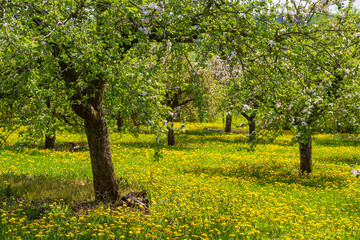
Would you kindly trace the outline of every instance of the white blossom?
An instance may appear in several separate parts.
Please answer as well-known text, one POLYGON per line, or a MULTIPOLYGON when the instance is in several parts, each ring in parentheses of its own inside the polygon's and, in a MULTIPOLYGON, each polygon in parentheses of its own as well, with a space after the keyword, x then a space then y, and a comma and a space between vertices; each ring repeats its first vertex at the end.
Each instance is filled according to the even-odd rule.
POLYGON ((273 40, 269 40, 268 45, 271 46, 275 45, 276 44, 273 40))
POLYGON ((250 107, 248 105, 244 104, 243 107, 243 109, 241 110, 246 111, 250 109, 250 107))
POLYGON ((140 27, 139 30, 141 31, 146 35, 150 33, 150 30, 148 28, 144 27, 140 27))
POLYGON ((167 51, 170 52, 171 52, 172 46, 172 44, 170 40, 168 40, 167 43, 167 51))
POLYGON ((315 100, 314 103, 315 104, 317 104, 323 100, 324 99, 319 98, 315 100))
POLYGON ((352 169, 351 172, 352 175, 356 177, 358 177, 360 174, 360 169, 354 170, 356 169, 352 169))

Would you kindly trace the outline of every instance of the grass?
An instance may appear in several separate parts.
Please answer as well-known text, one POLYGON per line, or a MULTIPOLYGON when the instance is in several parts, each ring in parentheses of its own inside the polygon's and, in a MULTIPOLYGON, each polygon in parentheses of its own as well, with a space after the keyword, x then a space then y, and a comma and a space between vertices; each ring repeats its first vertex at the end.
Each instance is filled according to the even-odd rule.
MULTIPOLYGON (((227 133, 204 131, 203 129, 223 128, 221 123, 187 124, 187 131, 177 136, 177 146, 163 148, 163 160, 153 163, 152 156, 154 151, 151 147, 154 141, 153 136, 141 133, 137 139, 128 134, 111 133, 113 161, 123 194, 133 190, 147 189, 150 201, 149 213, 121 207, 116 208, 94 203, 92 186, 90 161, 88 151, 70 152, 64 147, 56 151, 44 150, 17 144, 17 135, 11 136, 10 145, 0 151, 0 239, 360 239, 360 186, 359 179, 350 174, 350 170, 360 168, 360 155, 359 142, 356 136, 321 134, 315 136, 313 146, 314 174, 307 176, 298 176, 299 157, 298 146, 285 144, 292 138, 291 133, 285 133, 272 143, 260 143, 254 151, 249 151, 244 133, 227 133)), ((67 146, 67 142, 83 143, 87 138, 80 134, 58 133, 57 138, 59 146, 67 146)))

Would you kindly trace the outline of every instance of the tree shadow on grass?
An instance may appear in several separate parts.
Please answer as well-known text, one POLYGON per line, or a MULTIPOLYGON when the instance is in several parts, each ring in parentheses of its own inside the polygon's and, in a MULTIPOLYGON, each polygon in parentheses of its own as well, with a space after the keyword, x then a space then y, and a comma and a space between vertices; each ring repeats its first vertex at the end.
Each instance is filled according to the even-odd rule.
POLYGON ((353 166, 360 165, 360 157, 342 157, 336 156, 338 157, 319 157, 318 156, 317 161, 322 162, 334 164, 346 164, 350 166, 353 166))
POLYGON ((245 164, 240 164, 228 166, 208 167, 197 166, 189 168, 183 170, 185 173, 198 174, 198 175, 202 173, 211 176, 229 177, 243 179, 255 182, 262 185, 266 185, 280 183, 291 185, 291 184, 295 184, 307 187, 322 188, 334 185, 338 187, 346 186, 347 182, 347 178, 342 175, 327 174, 326 172, 313 174, 314 175, 299 175, 298 171, 294 168, 293 170, 277 164, 260 164, 252 165, 243 163, 245 164))
POLYGON ((358 139, 350 139, 345 137, 341 138, 340 137, 335 139, 316 139, 316 136, 314 141, 316 144, 317 145, 329 147, 349 146, 358 147, 360 146, 360 140, 358 139))
POLYGON ((16 200, 21 199, 29 201, 46 201, 56 199, 63 199, 68 202, 82 200, 91 200, 94 196, 92 183, 91 180, 86 177, 82 179, 78 179, 66 177, 57 177, 49 176, 45 174, 41 174, 33 176, 31 175, 8 172, 0 174, 0 190, 0 198, 4 198, 12 200, 16 200))
POLYGON ((49 211, 54 201, 64 204, 66 203, 80 201, 89 201, 93 199, 93 189, 92 184, 88 178, 78 179, 62 177, 63 178, 49 176, 45 174, 41 174, 34 176, 9 172, 0 174, 0 198, 7 203, 7 208, 12 209, 22 209, 21 213, 30 220, 40 219, 45 211, 49 211))
MULTIPOLYGON (((29 154, 34 155, 46 155, 49 153, 38 151, 39 150, 45 150, 44 146, 37 144, 20 141, 17 142, 11 145, 7 145, 5 149, 15 152, 24 152, 25 150, 29 152, 29 154)), ((58 152, 88 152, 89 150, 88 143, 86 142, 57 142, 56 144, 56 148, 51 150, 58 152)))
MULTIPOLYGON (((86 177, 79 179, 67 177, 54 177, 43 174, 32 176, 30 175, 7 172, 5 173, 0 173, 0 200, 7 203, 1 207, 4 207, 10 209, 22 209, 20 212, 30 220, 41 219, 44 212, 49 211, 55 202, 59 206, 67 205, 76 212, 84 210, 91 210, 99 208, 101 204, 94 199, 94 193, 92 181, 86 177)), ((142 187, 136 183, 122 178, 118 178, 119 188, 123 196, 143 189, 142 187)))

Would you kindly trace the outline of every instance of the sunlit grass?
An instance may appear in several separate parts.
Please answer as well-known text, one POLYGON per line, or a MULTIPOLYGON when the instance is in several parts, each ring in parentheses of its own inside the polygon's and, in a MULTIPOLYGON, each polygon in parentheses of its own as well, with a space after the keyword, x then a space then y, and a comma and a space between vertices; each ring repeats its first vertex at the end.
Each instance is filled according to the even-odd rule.
MULTIPOLYGON (((298 176, 299 157, 298 145, 289 145, 292 135, 287 132, 272 143, 262 142, 252 152, 246 142, 246 133, 227 133, 204 131, 204 129, 220 129, 224 126, 220 123, 187 124, 186 131, 176 137, 177 145, 163 148, 163 159, 159 162, 153 162, 153 135, 141 133, 137 139, 131 134, 112 133, 111 138, 114 166, 121 183, 123 194, 132 189, 136 190, 147 189, 151 203, 148 214, 130 209, 111 209, 106 206, 91 208, 87 211, 79 211, 77 206, 94 200, 91 185, 91 174, 90 161, 88 152, 70 152, 64 147, 56 151, 24 147, 20 149, 15 148, 16 137, 12 137, 9 146, 1 151, 0 171, 0 216, 1 221, 0 232, 1 239, 172 239, 360 239, 360 211, 360 187, 359 180, 350 174, 350 170, 360 168, 360 151, 357 139, 344 135, 315 135, 313 145, 314 173, 309 176, 298 176)), ((57 143, 66 147, 67 142, 85 142, 86 138, 84 134, 57 133, 57 143)))

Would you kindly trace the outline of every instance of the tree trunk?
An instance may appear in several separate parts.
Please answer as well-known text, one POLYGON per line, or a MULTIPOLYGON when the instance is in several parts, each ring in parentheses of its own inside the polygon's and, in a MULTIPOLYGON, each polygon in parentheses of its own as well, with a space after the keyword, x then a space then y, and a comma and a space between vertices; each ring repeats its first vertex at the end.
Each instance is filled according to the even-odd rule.
POLYGON ((108 130, 102 107, 103 94, 106 82, 103 80, 103 76, 99 74, 96 79, 92 79, 86 87, 78 88, 76 85, 79 75, 73 67, 70 67, 66 62, 59 62, 62 71, 61 73, 66 85, 70 89, 75 89, 74 94, 70 98, 71 102, 71 106, 75 113, 84 120, 85 129, 89 146, 92 169, 94 190, 96 200, 104 202, 116 202, 120 197, 120 192, 115 173, 112 160, 108 130))
POLYGON ((312 150, 311 135, 309 135, 306 142, 304 142, 301 140, 299 141, 300 159, 300 174, 309 173, 313 172, 312 171, 312 150))
POLYGON ((115 202, 120 197, 120 193, 113 165, 110 147, 109 136, 106 122, 102 112, 100 114, 98 119, 84 119, 86 133, 89 146, 91 161, 93 177, 93 181, 95 193, 95 198, 100 201, 107 202, 115 202))
POLYGON ((116 118, 117 131, 119 132, 123 132, 124 120, 123 116, 122 118, 120 114, 118 114, 116 118))
POLYGON ((255 114, 251 114, 248 122, 249 126, 249 141, 251 142, 256 140, 256 133, 255 131, 256 129, 255 114))
POLYGON ((168 145, 171 146, 175 145, 175 134, 173 124, 173 118, 172 116, 167 119, 168 123, 167 122, 168 126, 168 145))
POLYGON ((249 138, 249 142, 256 140, 256 124, 255 120, 256 116, 256 113, 252 113, 250 116, 243 112, 244 113, 240 113, 246 118, 247 122, 248 120, 249 130, 248 134, 249 138))
POLYGON ((173 112, 174 116, 173 119, 174 122, 179 122, 181 121, 180 118, 181 120, 180 116, 181 118, 180 114, 181 110, 180 112, 181 109, 179 105, 178 107, 175 107, 173 112))
POLYGON ((225 131, 226 132, 231 132, 232 117, 232 113, 227 113, 226 116, 225 131))
POLYGON ((45 134, 45 149, 55 149, 56 145, 55 146, 56 138, 56 131, 54 131, 52 135, 48 132, 45 134))
MULTIPOLYGON (((55 149, 56 145, 55 147, 56 135, 56 131, 54 130, 52 135, 51 132, 50 127, 47 128, 45 135, 45 149, 55 149)), ((53 108, 50 98, 47 98, 46 101, 47 108, 50 110, 53 108)), ((54 108, 52 112, 54 118, 55 114, 55 109, 54 108)), ((50 123, 49 124, 50 126, 50 123)))

